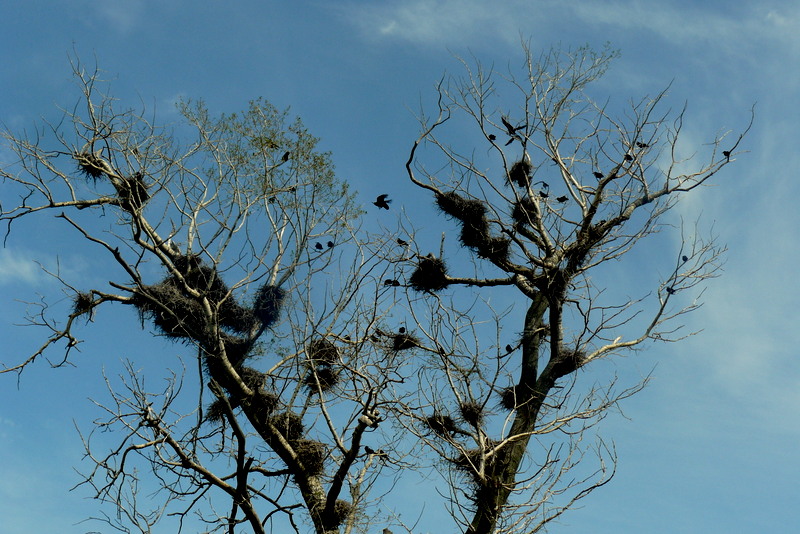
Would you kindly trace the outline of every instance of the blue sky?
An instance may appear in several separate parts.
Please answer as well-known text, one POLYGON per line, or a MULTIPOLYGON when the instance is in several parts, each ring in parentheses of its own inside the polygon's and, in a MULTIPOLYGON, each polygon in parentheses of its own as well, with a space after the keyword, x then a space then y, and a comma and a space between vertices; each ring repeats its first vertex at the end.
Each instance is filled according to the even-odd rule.
MULTIPOLYGON (((0 10, 0 122, 15 132, 41 118, 56 118, 58 105, 70 106, 78 96, 67 61, 72 54, 107 71, 113 94, 128 106, 143 102, 163 123, 178 120, 172 104, 180 98, 203 98, 213 112, 237 111, 259 95, 301 117, 324 149, 332 151, 339 175, 350 182, 365 204, 377 194, 390 191, 395 207, 414 215, 421 194, 407 183, 403 166, 418 129, 413 112, 433 99, 433 85, 446 72, 460 72, 453 55, 471 55, 500 67, 521 60, 520 36, 535 50, 609 43, 623 53, 597 87, 620 103, 654 93, 671 82, 669 102, 676 110, 688 102, 685 142, 703 143, 724 130, 742 128, 756 102, 756 121, 739 157, 711 186, 686 199, 678 209, 690 221, 698 214, 729 248, 724 273, 704 294, 705 305, 688 320, 703 333, 679 344, 659 346, 615 360, 608 367, 628 376, 655 371, 648 389, 623 404, 624 413, 604 420, 602 434, 614 440, 620 460, 616 479, 550 528, 552 532, 668 533, 794 532, 800 523, 796 502, 800 464, 794 451, 800 440, 800 363, 797 358, 798 246, 800 182, 797 178, 800 68, 800 6, 790 1, 741 2, 637 1, 527 1, 483 2, 468 0, 365 2, 222 2, 77 0, 63 2, 35 1, 7 3, 0 10)), ((0 513, 5 533, 102 531, 103 525, 75 523, 97 511, 85 490, 68 491, 79 479, 72 468, 80 462, 82 450, 73 420, 83 429, 95 414, 87 397, 102 395, 101 369, 117 372, 116 362, 144 336, 138 326, 120 331, 118 324, 98 318, 74 367, 52 370, 41 361, 20 378, 0 376, 0 513)), ((25 356, 38 342, 36 330, 14 326, 36 293, 57 295, 60 288, 41 273, 34 260, 52 268, 57 263, 78 280, 93 280, 92 259, 43 219, 14 234, 0 254, 0 337, 4 364, 25 356)), ((420 212, 419 227, 439 230, 441 223, 420 212)), ((178 350, 152 340, 155 351, 178 350)))

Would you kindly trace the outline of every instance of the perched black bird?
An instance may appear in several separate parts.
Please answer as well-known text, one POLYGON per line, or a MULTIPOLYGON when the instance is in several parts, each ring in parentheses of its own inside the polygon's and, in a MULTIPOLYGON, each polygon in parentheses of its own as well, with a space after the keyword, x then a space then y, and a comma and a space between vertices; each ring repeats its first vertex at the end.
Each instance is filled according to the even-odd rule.
POLYGON ((505 347, 506 353, 510 353, 513 352, 513 347, 509 344, 508 343, 505 347))
POLYGON ((594 172, 593 173, 594 177, 598 179, 602 179, 604 177, 603 173, 596 171, 594 172))
POLYGON ((284 162, 288 161, 288 160, 290 156, 290 151, 286 151, 283 155, 281 159, 284 162))
POLYGON ((408 242, 400 238, 397 238, 396 242, 397 240, 398 245, 404 246, 408 246, 409 244, 408 242))
POLYGON ((395 287, 399 287, 401 285, 399 281, 397 280, 393 280, 392 286, 395 287))
POLYGON ((688 261, 688 256, 684 255, 682 256, 682 260, 684 263, 688 261))
POLYGON ((404 327, 400 327, 398 331, 400 334, 404 334, 406 332, 406 328, 404 327))
POLYGON ((556 198, 557 202, 563 203, 567 201, 568 199, 568 197, 566 196, 560 196, 556 198))
POLYGON ((323 245, 321 243, 317 242, 315 245, 315 249, 317 250, 321 250, 323 249, 323 245))
POLYGON ((269 203, 274 203, 276 201, 276 197, 272 196, 274 197, 269 197, 268 200, 269 203))
POLYGON ((725 151, 722 152, 723 156, 728 160, 730 159, 730 155, 731 155, 730 151, 725 150, 725 151))
POLYGON ((633 161, 633 156, 629 154, 625 154, 624 158, 626 162, 627 161, 633 161))
POLYGON ((489 133, 488 138, 490 141, 494 141, 496 140, 496 136, 494 134, 490 134, 489 133))
POLYGON ((641 142, 637 142, 635 143, 638 148, 648 148, 649 146, 649 144, 641 142))
POLYGON ((667 293, 671 295, 675 294, 676 290, 675 289, 671 287, 667 287, 666 290, 667 293))
POLYGON ((383 285, 386 286, 393 286, 396 281, 397 280, 389 279, 385 279, 383 285))
POLYGON ((544 199, 547 199, 549 196, 549 194, 544 191, 539 191, 539 196, 544 199))
POLYGON ((366 445, 364 447, 364 451, 368 454, 375 454, 375 451, 370 447, 366 445))
POLYGON ((375 202, 372 203, 380 209, 384 209, 389 210, 389 205, 387 205, 393 201, 387 199, 388 194, 382 194, 377 197, 375 202))
POLYGON ((332 248, 334 246, 334 242, 332 241, 328 241, 327 243, 327 247, 330 248, 332 248))

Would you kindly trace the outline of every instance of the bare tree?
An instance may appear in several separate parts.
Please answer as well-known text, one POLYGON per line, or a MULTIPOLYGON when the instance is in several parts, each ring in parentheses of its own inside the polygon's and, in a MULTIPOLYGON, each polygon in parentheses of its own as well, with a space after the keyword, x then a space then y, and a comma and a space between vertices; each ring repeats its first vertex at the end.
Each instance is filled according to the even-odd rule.
MULTIPOLYGON (((56 352, 55 366, 70 363, 81 342, 77 327, 113 303, 137 310, 143 327, 183 346, 191 362, 187 373, 173 371, 166 388, 151 392, 132 364, 120 379, 106 378, 110 397, 95 401, 104 415, 83 438, 91 467, 82 483, 116 510, 99 518, 123 532, 149 532, 166 515, 202 521, 210 531, 235 532, 240 525, 256 533, 311 524, 316 532, 349 532, 366 522, 374 499, 369 494, 379 474, 389 478, 400 471, 401 459, 368 447, 370 435, 382 435, 378 443, 390 444, 399 438, 382 430, 384 390, 398 378, 386 340, 373 334, 391 308, 382 265, 356 239, 360 212, 345 184, 336 178, 329 154, 316 151, 317 139, 266 101, 254 101, 245 112, 213 118, 202 103, 183 102, 179 109, 186 122, 173 131, 156 126, 142 110, 117 110, 115 100, 102 92, 101 72, 72 68, 83 94, 78 104, 55 123, 45 123, 29 135, 3 134, 17 160, 0 171, 8 195, 20 195, 0 216, 7 226, 6 241, 21 220, 50 213, 96 250, 96 267, 111 270, 112 281, 81 289, 54 271, 74 304, 64 317, 46 303, 32 307, 28 320, 48 331, 47 340, 24 361, 4 365, 2 373, 20 373, 39 358, 56 352), (95 431, 112 430, 118 441, 110 450, 96 444, 95 431), (156 484, 156 499, 144 499, 139 488, 156 484), (189 145, 178 140, 192 135, 189 145)), ((167 369, 181 369, 179 360, 164 363, 167 369)))
POLYGON ((584 48, 569 52, 553 50, 537 58, 525 47, 525 69, 501 74, 464 60, 465 77, 444 79, 438 86, 438 108, 434 116, 420 115, 422 132, 412 147, 406 170, 413 185, 430 194, 437 207, 457 228, 458 240, 442 240, 439 252, 417 251, 405 279, 411 290, 408 304, 416 317, 417 342, 428 356, 417 399, 405 406, 410 428, 439 456, 450 495, 450 512, 466 533, 536 532, 613 476, 616 459, 613 446, 588 431, 621 399, 638 392, 646 381, 621 387, 613 376, 600 386, 583 386, 578 373, 602 359, 644 346, 649 341, 676 341, 692 334, 682 330, 684 316, 698 307, 703 283, 718 274, 723 247, 689 232, 675 249, 660 255, 667 273, 648 293, 633 298, 612 267, 659 230, 677 223, 670 211, 682 196, 706 184, 733 160, 743 135, 717 135, 696 157, 684 158, 681 134, 685 110, 662 111, 666 90, 612 113, 612 104, 591 98, 591 84, 603 76, 616 53, 584 48), (524 303, 522 315, 512 306, 494 309, 493 302, 524 303), (585 455, 593 451, 598 462, 592 470, 585 455))
MULTIPOLYGON (((19 196, 0 212, 8 240, 22 220, 49 213, 105 258, 102 283, 83 289, 55 271, 74 304, 65 316, 45 302, 32 305, 29 322, 48 331, 47 339, 23 361, 7 364, 1 371, 10 375, 55 352, 54 366, 70 363, 82 341, 77 328, 115 305, 136 309, 143 327, 183 347, 188 365, 176 360, 164 364, 171 377, 166 386, 152 392, 131 363, 121 378, 107 377, 108 398, 95 401, 104 415, 83 437, 90 467, 81 484, 116 511, 99 518, 122 532, 149 532, 167 516, 204 522, 209 532, 308 530, 323 533, 364 531, 387 519, 410 533, 416 528, 392 513, 392 481, 434 464, 443 475, 443 503, 465 533, 537 532, 613 476, 616 460, 613 445, 595 436, 594 427, 619 401, 639 391, 644 384, 619 385, 615 375, 589 386, 580 379, 603 359, 659 341, 682 340, 684 316, 698 307, 703 283, 717 274, 724 248, 689 231, 668 256, 667 276, 636 298, 614 278, 614 266, 655 233, 676 223, 671 211, 681 196, 705 184, 734 158, 744 134, 715 136, 696 158, 684 158, 680 136, 684 112, 662 111, 664 91, 619 111, 590 97, 591 84, 602 76, 615 56, 613 52, 553 51, 537 59, 527 48, 524 73, 501 75, 464 61, 467 75, 439 83, 437 115, 420 117, 422 129, 406 163, 409 177, 453 223, 458 239, 443 239, 436 252, 422 249, 411 223, 403 235, 370 234, 359 227, 360 212, 346 186, 335 177, 329 155, 316 151, 317 139, 266 101, 254 101, 245 112, 213 118, 202 103, 184 102, 179 108, 187 123, 171 130, 159 127, 141 110, 117 110, 115 102, 101 91, 100 72, 73 67, 83 98, 62 119, 25 135, 3 133, 17 160, 0 171, 7 193, 19 196), (115 447, 97 445, 96 431, 114 430, 115 447), (156 484, 155 495, 145 499, 140 488, 156 484), (397 325, 399 309, 408 319, 397 325)), ((375 206, 388 207, 386 195, 375 206)))

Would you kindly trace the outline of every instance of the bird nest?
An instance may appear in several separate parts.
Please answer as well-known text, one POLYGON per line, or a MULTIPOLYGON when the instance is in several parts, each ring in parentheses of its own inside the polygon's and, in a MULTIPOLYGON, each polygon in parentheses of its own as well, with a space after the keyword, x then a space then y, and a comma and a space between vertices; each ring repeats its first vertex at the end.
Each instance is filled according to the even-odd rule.
POLYGON ((461 221, 478 221, 485 218, 487 210, 485 203, 479 200, 473 199, 467 199, 461 196, 454 191, 444 193, 436 193, 436 200, 437 206, 445 213, 461 221))
POLYGON ((74 296, 73 307, 73 314, 78 315, 82 315, 91 312, 94 306, 94 300, 91 293, 85 292, 79 292, 74 296))
POLYGON ((558 359, 552 363, 552 375, 557 379, 569 374, 575 371, 582 366, 585 362, 586 355, 584 351, 575 348, 573 349, 563 349, 559 352, 558 359))
POLYGON ((313 440, 303 439, 298 439, 290 442, 296 454, 310 475, 314 476, 323 472, 324 462, 328 454, 328 449, 324 444, 313 440))
POLYGON ((415 337, 407 333, 400 333, 392 336, 392 346, 393 350, 398 351, 407 350, 419 346, 419 340, 415 337))
POLYGON ((125 210, 131 213, 137 212, 141 210, 149 199, 148 185, 145 183, 142 172, 137 172, 129 177, 125 177, 117 186, 117 191, 120 201, 120 206, 125 210))
POLYGON ((287 411, 273 416, 269 418, 269 422, 281 433, 285 440, 290 441, 296 441, 301 439, 305 429, 302 421, 302 417, 296 413, 287 411))
POLYGON ((468 424, 476 428, 480 427, 484 418, 484 411, 483 407, 480 403, 473 401, 465 401, 459 404, 459 410, 462 417, 468 424))
POLYGON ((279 316, 281 306, 285 297, 285 291, 279 287, 265 284, 259 288, 254 301, 253 308, 253 312, 264 326, 269 326, 275 323, 279 316))
POLYGON ((518 161, 513 164, 508 174, 508 178, 509 182, 523 188, 527 188, 530 184, 532 177, 532 167, 530 163, 524 159, 518 161))
POLYGON ((515 223, 522 226, 531 226, 536 217, 537 209, 535 202, 526 196, 513 204, 513 208, 511 216, 515 223))
POLYGON ((409 285, 414 289, 418 291, 438 291, 448 286, 447 275, 447 269, 443 260, 429 255, 420 260, 419 263, 409 279, 409 285))
POLYGON ((449 415, 434 412, 433 414, 422 419, 422 422, 432 431, 436 434, 443 437, 451 437, 457 430, 457 426, 455 420, 449 415))
POLYGON ((331 341, 325 338, 320 338, 312 341, 307 348, 308 359, 316 365, 330 365, 339 361, 339 350, 331 341))
POLYGON ((72 155, 78 165, 78 169, 87 177, 95 181, 104 174, 104 167, 102 159, 96 154, 85 152, 78 152, 72 155))
POLYGON ((320 390, 324 392, 328 391, 337 385, 339 381, 339 373, 332 368, 326 365, 320 365, 311 370, 311 372, 305 377, 304 382, 309 388, 310 390, 315 392, 320 390))

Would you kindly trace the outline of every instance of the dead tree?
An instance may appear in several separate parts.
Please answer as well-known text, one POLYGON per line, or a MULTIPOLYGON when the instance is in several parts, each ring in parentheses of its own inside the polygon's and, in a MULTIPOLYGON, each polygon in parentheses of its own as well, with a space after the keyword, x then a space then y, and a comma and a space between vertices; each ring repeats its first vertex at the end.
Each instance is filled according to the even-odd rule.
MULTIPOLYGON (((81 333, 98 313, 113 313, 114 305, 136 309, 144 329, 182 346, 190 376, 174 373, 165 390, 149 391, 131 365, 127 379, 109 380, 109 398, 96 400, 106 417, 100 427, 116 432, 118 447, 98 450, 91 431, 85 434, 86 455, 93 463, 82 484, 117 510, 102 519, 123 530, 147 532, 169 514, 185 522, 196 516, 209 531, 234 532, 240 526, 254 532, 290 529, 326 533, 350 531, 379 514, 370 491, 379 475, 395 477, 403 464, 400 456, 366 452, 392 450, 398 435, 384 431, 384 391, 397 379, 396 351, 374 335, 391 307, 381 281, 388 275, 357 239, 359 210, 345 184, 335 177, 330 155, 316 150, 317 139, 266 101, 256 100, 242 113, 213 118, 202 103, 185 102, 179 107, 192 141, 152 124, 144 110, 118 110, 114 100, 101 92, 100 73, 73 66, 82 94, 78 104, 56 122, 42 124, 30 135, 4 131, 4 138, 17 160, 0 169, 6 200, 0 218, 6 225, 6 243, 14 244, 16 227, 47 213, 93 249, 93 260, 103 274, 93 287, 75 288, 75 283, 54 272, 72 298, 72 308, 64 311, 44 303, 30 313, 30 322, 47 330, 47 340, 24 361, 4 362, 1 373, 21 373, 36 361, 58 353, 55 366, 70 362, 82 344, 81 333), (159 487, 160 500, 149 509, 136 490, 143 472, 159 487), (320 252, 313 247, 319 240, 337 244, 320 252), (331 277, 331 265, 345 272, 331 277), (181 387, 189 381, 200 387, 181 387)), ((164 370, 178 368, 178 361, 165 358, 164 370)), ((127 356, 136 359, 136 346, 127 356)))
POLYGON ((571 52, 555 50, 536 58, 526 47, 524 69, 499 75, 464 61, 466 76, 438 84, 438 112, 420 117, 422 132, 412 147, 407 164, 409 180, 429 197, 454 230, 455 239, 444 239, 437 254, 419 255, 409 265, 409 304, 425 337, 418 341, 428 356, 418 401, 408 407, 409 428, 440 456, 450 494, 450 513, 467 534, 498 532, 536 532, 612 477, 616 459, 612 446, 601 440, 586 446, 587 431, 617 402, 641 389, 643 382, 617 388, 615 376, 606 377, 606 386, 582 389, 582 371, 590 372, 599 360, 640 347, 650 341, 675 341, 692 334, 681 331, 684 316, 699 306, 697 299, 704 282, 717 274, 724 248, 699 234, 687 235, 674 250, 653 252, 663 264, 664 278, 652 277, 650 291, 633 298, 613 269, 635 248, 646 246, 648 236, 676 222, 670 211, 679 199, 706 184, 733 160, 749 124, 738 135, 716 135, 696 157, 684 160, 679 142, 685 112, 662 111, 665 92, 643 99, 617 111, 591 97, 592 83, 603 76, 616 54, 581 49, 571 52), (515 301, 518 307, 500 312, 485 304, 489 299, 515 301), (600 463, 587 470, 588 448, 596 452, 600 463), (457 266, 446 257, 456 254, 461 258, 457 266), (465 252, 473 258, 473 269, 464 260, 465 252))

